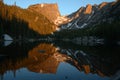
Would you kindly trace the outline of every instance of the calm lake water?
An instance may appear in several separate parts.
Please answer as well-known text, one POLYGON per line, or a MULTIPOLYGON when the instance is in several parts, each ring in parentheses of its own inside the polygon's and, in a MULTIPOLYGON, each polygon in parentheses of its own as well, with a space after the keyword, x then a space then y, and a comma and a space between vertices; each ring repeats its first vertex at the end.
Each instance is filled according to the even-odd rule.
POLYGON ((74 44, 70 42, 64 42, 58 41, 56 42, 51 43, 45 42, 37 42, 31 43, 25 42, 27 43, 9 42, 5 43, 5 42, 0 44, 0 80, 120 80, 120 55, 119 57, 120 51, 120 47, 116 46, 112 47, 108 46, 98 46, 80 45, 74 44))

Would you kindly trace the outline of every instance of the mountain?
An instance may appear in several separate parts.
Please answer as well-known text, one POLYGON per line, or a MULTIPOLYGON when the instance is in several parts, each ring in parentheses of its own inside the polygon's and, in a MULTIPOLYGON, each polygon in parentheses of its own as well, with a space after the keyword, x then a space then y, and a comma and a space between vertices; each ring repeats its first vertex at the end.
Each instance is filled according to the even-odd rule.
POLYGON ((101 38, 105 38, 113 40, 114 39, 118 40, 120 43, 120 36, 119 38, 120 30, 119 32, 120 28, 120 0, 116 0, 118 1, 110 2, 104 2, 98 5, 93 5, 89 4, 85 7, 81 7, 80 9, 73 13, 69 15, 65 16, 61 16, 58 9, 58 5, 56 4, 45 4, 47 3, 41 4, 37 4, 29 6, 27 9, 21 9, 21 8, 16 6, 16 5, 9 6, 4 4, 1 1, 0 4, 0 36, 4 37, 3 35, 5 34, 10 35, 13 39, 26 38, 38 38, 41 36, 39 35, 48 34, 55 34, 50 36, 59 39, 64 38, 68 38, 72 39, 76 37, 87 36, 96 36, 101 38))
POLYGON ((85 7, 82 7, 77 11, 65 17, 68 17, 69 19, 69 20, 66 24, 60 25, 61 27, 61 29, 79 29, 87 27, 89 27, 97 25, 104 23, 111 23, 116 20, 119 19, 120 19, 120 14, 119 16, 120 10, 120 2, 119 0, 115 2, 111 2, 107 3, 109 2, 104 2, 99 5, 95 5, 97 4, 93 5, 89 4, 85 7))
POLYGON ((98 5, 94 4, 96 5, 91 5, 89 4, 85 7, 81 7, 80 9, 73 13, 64 17, 66 17, 66 21, 65 24, 63 20, 63 23, 61 19, 62 24, 61 22, 60 26, 59 24, 60 30, 55 32, 55 34, 56 38, 65 40, 68 39, 73 40, 78 38, 79 43, 82 40, 79 40, 85 37, 89 38, 89 36, 101 38, 102 39, 109 44, 116 44, 120 43, 120 36, 119 38, 120 30, 120 0, 116 0, 118 1, 110 2, 104 2, 98 5))
POLYGON ((18 7, 15 5, 10 6, 3 4, 5 3, 0 2, 0 36, 5 35, 3 34, 8 34, 10 36, 14 39, 22 38, 26 39, 24 38, 39 38, 41 34, 42 35, 51 34, 55 31, 56 31, 57 26, 55 25, 54 24, 54 23, 47 19, 44 15, 36 13, 37 12, 32 12, 27 9, 23 9, 19 7, 18 7))
POLYGON ((30 5, 28 8, 29 11, 39 13, 37 14, 42 14, 43 15, 56 25, 58 26, 64 23, 64 24, 68 22, 69 21, 71 20, 67 17, 65 16, 63 16, 60 14, 58 5, 55 3, 51 4, 43 3, 44 4, 40 4, 30 5))
POLYGON ((41 14, 48 18, 49 20, 55 23, 55 20, 58 19, 56 18, 60 16, 60 11, 59 13, 58 5, 56 3, 52 4, 43 3, 45 4, 40 4, 30 5, 28 8, 29 11, 39 13, 37 14, 41 14))

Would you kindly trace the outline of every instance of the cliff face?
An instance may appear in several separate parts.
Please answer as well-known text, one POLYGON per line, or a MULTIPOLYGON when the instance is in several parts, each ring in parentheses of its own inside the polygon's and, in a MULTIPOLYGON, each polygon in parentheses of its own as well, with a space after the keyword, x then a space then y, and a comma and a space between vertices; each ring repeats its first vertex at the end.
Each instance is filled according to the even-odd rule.
POLYGON ((60 17, 60 11, 59 13, 58 5, 56 4, 48 4, 44 3, 46 4, 37 4, 29 6, 28 9, 29 11, 36 12, 43 15, 49 19, 50 21, 55 22, 55 20, 56 20, 59 15, 60 17))
POLYGON ((86 7, 86 9, 84 13, 85 14, 91 14, 92 10, 92 5, 88 4, 86 7))

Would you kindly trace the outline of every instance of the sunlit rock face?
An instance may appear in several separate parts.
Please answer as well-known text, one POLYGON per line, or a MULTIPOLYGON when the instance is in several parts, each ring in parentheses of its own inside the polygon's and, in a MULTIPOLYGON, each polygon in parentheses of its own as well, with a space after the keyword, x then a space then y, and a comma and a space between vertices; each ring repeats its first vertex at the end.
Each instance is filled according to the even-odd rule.
POLYGON ((59 15, 60 17, 60 13, 58 7, 59 6, 55 3, 56 4, 49 4, 45 3, 43 4, 38 4, 32 5, 28 7, 28 10, 36 12, 39 14, 41 14, 48 18, 50 21, 55 22, 55 20, 56 20, 59 15))
POLYGON ((109 3, 106 2, 104 2, 99 5, 99 9, 100 9, 107 5, 109 3))
POLYGON ((28 7, 28 10, 36 12, 39 14, 41 14, 48 18, 48 19, 56 25, 58 26, 65 23, 69 22, 70 20, 68 17, 60 15, 59 8, 57 4, 56 3, 54 4, 49 4, 46 3, 42 4, 38 4, 32 5, 28 7))
POLYGON ((89 3, 86 7, 86 9, 84 13, 85 14, 91 14, 92 10, 92 5, 90 4, 89 3))

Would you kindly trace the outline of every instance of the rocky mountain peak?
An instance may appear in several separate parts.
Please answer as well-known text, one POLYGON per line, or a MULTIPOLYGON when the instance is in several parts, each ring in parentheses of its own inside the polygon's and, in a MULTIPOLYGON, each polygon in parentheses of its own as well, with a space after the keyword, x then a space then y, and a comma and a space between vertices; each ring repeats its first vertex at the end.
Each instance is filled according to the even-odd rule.
POLYGON ((106 2, 104 2, 99 5, 99 9, 100 9, 107 5, 109 3, 106 2))
POLYGON ((92 5, 90 4, 89 3, 86 7, 84 14, 91 14, 92 10, 92 5))
POLYGON ((44 3, 43 4, 39 4, 31 5, 28 7, 28 10, 36 12, 43 15, 49 19, 49 20, 53 22, 58 18, 56 17, 60 16, 60 14, 57 3, 50 4, 44 3))
POLYGON ((93 5, 89 4, 85 7, 80 8, 80 9, 73 13, 68 16, 70 19, 68 20, 71 20, 66 23, 59 26, 61 26, 61 29, 80 29, 84 28, 98 25, 103 23, 107 23, 110 24, 114 21, 120 19, 120 14, 119 16, 120 12, 120 0, 116 0, 118 1, 108 2, 104 2, 99 5, 95 5, 97 4, 93 5))

